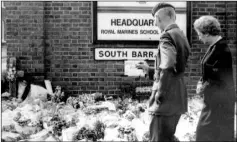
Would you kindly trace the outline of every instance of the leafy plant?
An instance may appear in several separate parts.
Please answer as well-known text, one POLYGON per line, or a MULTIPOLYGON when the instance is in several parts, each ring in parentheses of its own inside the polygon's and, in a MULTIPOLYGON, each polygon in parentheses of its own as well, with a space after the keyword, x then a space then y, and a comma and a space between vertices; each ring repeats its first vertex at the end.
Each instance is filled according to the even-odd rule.
POLYGON ((98 120, 97 120, 94 125, 94 129, 97 137, 97 139, 101 139, 102 138, 103 139, 105 134, 104 133, 105 129, 105 125, 102 121, 98 120))

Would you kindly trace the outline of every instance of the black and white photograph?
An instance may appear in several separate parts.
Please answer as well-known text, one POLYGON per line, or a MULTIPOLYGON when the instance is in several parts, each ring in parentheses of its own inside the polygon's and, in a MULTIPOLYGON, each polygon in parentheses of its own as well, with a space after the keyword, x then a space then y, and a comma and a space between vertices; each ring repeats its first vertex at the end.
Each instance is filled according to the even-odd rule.
POLYGON ((92 142, 118 141, 143 142, 162 142, 167 141, 174 142, 209 141, 232 142, 237 141, 237 94, 236 73, 237 37, 237 1, 193 1, 173 0, 169 1, 159 0, 127 0, 99 0, 95 1, 89 0, 55 0, 51 1, 41 0, 1 0, 1 114, 0 121, 2 142, 16 141, 23 142, 67 142, 71 141, 92 142))

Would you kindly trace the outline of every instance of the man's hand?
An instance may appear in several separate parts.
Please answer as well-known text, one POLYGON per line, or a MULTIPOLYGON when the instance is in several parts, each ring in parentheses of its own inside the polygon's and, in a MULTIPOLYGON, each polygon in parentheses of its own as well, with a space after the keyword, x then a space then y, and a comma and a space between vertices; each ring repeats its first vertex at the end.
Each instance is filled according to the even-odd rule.
POLYGON ((149 105, 148 111, 152 111, 152 112, 156 111, 161 103, 158 98, 158 94, 157 93, 159 92, 155 91, 152 91, 152 95, 150 97, 149 102, 148 106, 149 105))
POLYGON ((141 69, 142 69, 145 74, 148 74, 149 66, 147 62, 145 61, 141 61, 143 62, 138 62, 140 63, 136 64, 136 68, 141 69))

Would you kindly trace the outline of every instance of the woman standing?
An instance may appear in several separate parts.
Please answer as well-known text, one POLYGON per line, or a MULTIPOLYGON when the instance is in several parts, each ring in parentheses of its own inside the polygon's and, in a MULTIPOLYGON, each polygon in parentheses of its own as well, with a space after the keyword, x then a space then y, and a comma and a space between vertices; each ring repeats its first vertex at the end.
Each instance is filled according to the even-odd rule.
POLYGON ((235 95, 235 90, 233 77, 232 64, 232 59, 230 50, 227 45, 226 41, 220 34, 220 24, 217 19, 211 16, 202 16, 194 22, 194 28, 198 35, 200 40, 205 44, 209 45, 209 47, 201 62, 202 68, 202 76, 197 87, 197 94, 204 94, 204 106, 201 113, 196 131, 196 141, 234 141, 234 117, 235 95))

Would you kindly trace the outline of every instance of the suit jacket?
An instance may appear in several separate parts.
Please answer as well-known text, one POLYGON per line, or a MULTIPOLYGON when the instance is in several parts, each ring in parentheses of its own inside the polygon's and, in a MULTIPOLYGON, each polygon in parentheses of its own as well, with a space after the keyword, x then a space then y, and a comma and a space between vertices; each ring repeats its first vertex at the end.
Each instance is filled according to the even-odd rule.
MULTIPOLYGON (((169 43, 169 45, 171 45, 175 47, 176 51, 176 63, 174 67, 169 68, 165 69, 161 69, 159 68, 159 64, 161 59, 159 54, 163 54, 159 51, 160 49, 158 45, 158 53, 156 63, 156 72, 159 79, 158 82, 158 92, 156 96, 162 104, 158 104, 156 99, 152 105, 149 110, 151 114, 162 115, 172 115, 185 113, 187 110, 187 92, 183 77, 189 54, 190 50, 190 47, 187 39, 184 35, 183 33, 176 24, 173 24, 168 26, 162 34, 160 38, 160 39, 165 41, 169 43)), ((150 79, 153 79, 154 71, 155 70, 149 70, 149 75, 150 79)), ((168 48, 170 47, 165 47, 168 48)))
POLYGON ((202 66, 202 80, 205 81, 210 81, 210 83, 215 83, 221 85, 232 85, 233 87, 233 77, 232 62, 232 58, 230 50, 227 45, 226 40, 222 38, 216 43, 210 47, 208 49, 201 62, 202 66))

